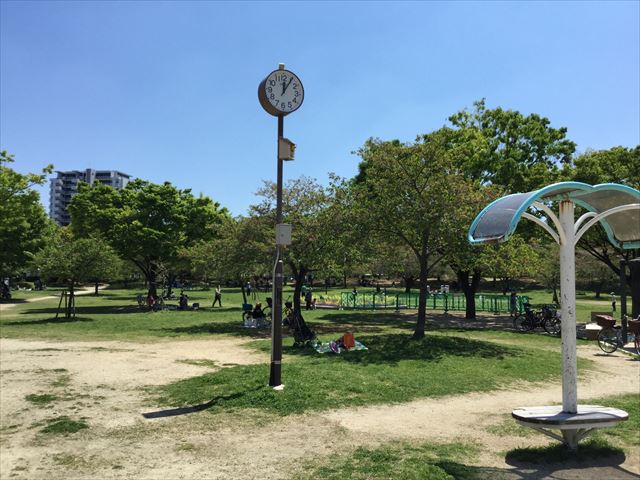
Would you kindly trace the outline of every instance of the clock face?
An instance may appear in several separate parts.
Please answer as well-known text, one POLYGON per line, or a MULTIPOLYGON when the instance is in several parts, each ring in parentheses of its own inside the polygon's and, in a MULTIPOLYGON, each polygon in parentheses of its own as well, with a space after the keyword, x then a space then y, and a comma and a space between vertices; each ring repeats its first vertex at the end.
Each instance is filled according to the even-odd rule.
POLYGON ((296 110, 301 106, 304 96, 304 90, 302 84, 297 76, 288 70, 275 70, 261 83, 259 92, 263 105, 268 112, 274 115, 286 115, 296 110))

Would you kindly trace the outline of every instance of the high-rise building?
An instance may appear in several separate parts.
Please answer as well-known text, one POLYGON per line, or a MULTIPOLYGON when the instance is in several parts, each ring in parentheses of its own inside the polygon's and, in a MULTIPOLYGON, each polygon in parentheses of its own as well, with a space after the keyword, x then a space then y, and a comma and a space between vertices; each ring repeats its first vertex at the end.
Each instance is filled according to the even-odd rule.
POLYGON ((68 210, 68 206, 73 196, 77 193, 78 187, 78 182, 84 182, 89 184, 93 184, 97 182, 111 186, 117 189, 121 189, 125 187, 129 180, 130 176, 124 173, 117 171, 87 169, 84 171, 75 171, 57 172, 57 177, 51 179, 50 194, 50 205, 49 209, 50 217, 60 225, 64 226, 69 224, 71 220, 68 210))

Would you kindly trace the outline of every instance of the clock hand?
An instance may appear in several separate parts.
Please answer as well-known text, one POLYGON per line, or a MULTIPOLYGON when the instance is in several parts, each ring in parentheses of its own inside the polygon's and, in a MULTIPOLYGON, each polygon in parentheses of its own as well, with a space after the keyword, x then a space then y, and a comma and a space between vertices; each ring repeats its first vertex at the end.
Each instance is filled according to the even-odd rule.
POLYGON ((287 87, 287 86, 283 80, 282 85, 282 91, 281 96, 284 95, 285 91, 287 87))
MULTIPOLYGON (((288 87, 291 83, 293 79, 294 78, 290 78, 289 82, 284 89, 282 94, 284 95, 285 92, 288 87)), ((283 84, 284 86, 284 81, 283 84)))

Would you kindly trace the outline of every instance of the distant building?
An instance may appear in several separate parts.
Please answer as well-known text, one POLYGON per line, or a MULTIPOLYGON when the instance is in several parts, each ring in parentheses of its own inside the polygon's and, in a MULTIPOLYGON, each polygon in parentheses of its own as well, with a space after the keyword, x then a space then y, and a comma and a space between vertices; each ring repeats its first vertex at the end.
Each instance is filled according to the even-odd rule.
POLYGON ((51 179, 50 192, 50 201, 49 214, 52 219, 60 225, 64 226, 70 224, 71 219, 68 211, 68 207, 73 196, 77 193, 78 187, 78 182, 84 182, 89 184, 93 184, 97 182, 119 189, 124 188, 128 183, 130 176, 124 173, 117 171, 87 169, 84 171, 75 171, 57 172, 57 177, 51 179))

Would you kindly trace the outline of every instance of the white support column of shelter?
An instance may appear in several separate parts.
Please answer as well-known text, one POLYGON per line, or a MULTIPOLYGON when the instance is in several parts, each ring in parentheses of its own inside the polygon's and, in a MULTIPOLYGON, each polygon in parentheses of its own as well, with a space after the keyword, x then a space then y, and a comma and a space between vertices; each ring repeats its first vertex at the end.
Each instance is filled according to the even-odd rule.
MULTIPOLYGON (((573 202, 568 200, 562 200, 559 204, 559 221, 564 234, 563 240, 560 245, 561 326, 562 348, 562 381, 563 413, 577 413, 577 369, 576 346, 575 285, 575 239, 574 212, 575 206, 573 202)), ((563 437, 569 448, 573 450, 577 448, 578 436, 576 430, 562 430, 563 437)))

